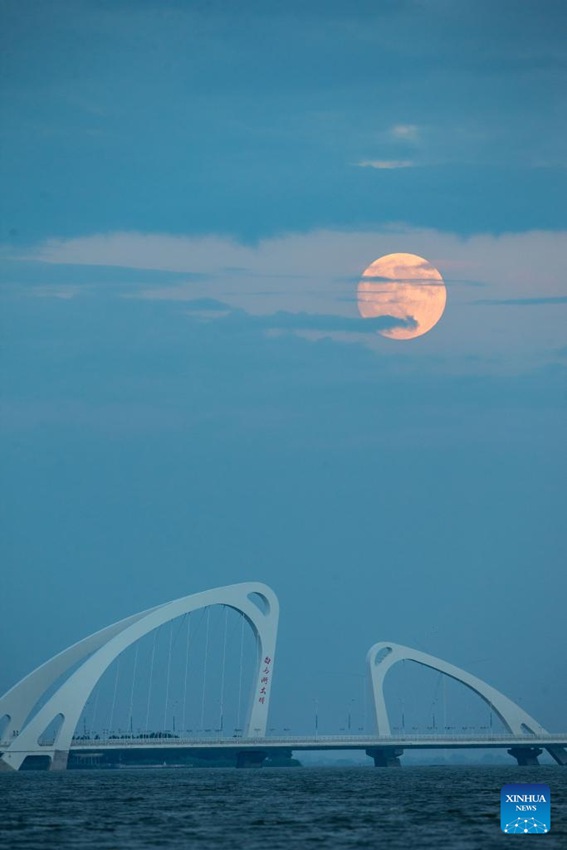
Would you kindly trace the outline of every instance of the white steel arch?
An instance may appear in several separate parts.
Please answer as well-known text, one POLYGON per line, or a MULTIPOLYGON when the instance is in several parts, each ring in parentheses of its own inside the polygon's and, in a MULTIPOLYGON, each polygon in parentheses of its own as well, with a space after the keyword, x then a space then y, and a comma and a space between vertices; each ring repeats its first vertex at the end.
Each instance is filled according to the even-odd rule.
POLYGON ((266 731, 279 617, 279 604, 275 593, 264 583, 248 582, 213 589, 183 597, 126 618, 95 633, 58 654, 24 678, 0 698, 0 717, 9 716, 8 726, 4 731, 0 767, 18 770, 28 755, 50 755, 52 769, 65 768, 72 738, 84 707, 95 686, 108 667, 128 647, 158 627, 182 615, 213 605, 224 605, 239 611, 249 623, 256 637, 257 655, 256 673, 246 729, 248 737, 263 737, 266 731), (32 718, 28 718, 37 702, 50 687, 75 664, 79 665, 32 718), (60 715, 64 717, 54 742, 46 746, 38 742, 45 729, 60 715), (264 682, 266 665, 269 669, 268 682, 264 682), (253 599, 254 595, 261 599, 262 608, 253 599))
POLYGON ((391 737, 391 730, 383 690, 384 680, 390 668, 401 661, 408 660, 438 671, 463 684, 483 699, 498 716, 508 731, 514 735, 526 737, 533 735, 547 734, 547 730, 519 706, 499 691, 482 680, 460 668, 432 655, 398 644, 380 641, 372 646, 367 655, 374 702, 377 731, 380 736, 391 737))

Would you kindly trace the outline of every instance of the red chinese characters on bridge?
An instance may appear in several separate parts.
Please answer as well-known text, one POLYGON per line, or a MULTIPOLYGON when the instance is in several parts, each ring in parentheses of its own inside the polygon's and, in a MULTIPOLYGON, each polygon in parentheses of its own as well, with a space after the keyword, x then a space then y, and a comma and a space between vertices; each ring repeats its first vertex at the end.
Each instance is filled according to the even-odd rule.
POLYGON ((263 660, 262 675, 260 679, 260 685, 258 697, 258 703, 264 704, 267 697, 270 679, 272 659, 267 655, 263 660))

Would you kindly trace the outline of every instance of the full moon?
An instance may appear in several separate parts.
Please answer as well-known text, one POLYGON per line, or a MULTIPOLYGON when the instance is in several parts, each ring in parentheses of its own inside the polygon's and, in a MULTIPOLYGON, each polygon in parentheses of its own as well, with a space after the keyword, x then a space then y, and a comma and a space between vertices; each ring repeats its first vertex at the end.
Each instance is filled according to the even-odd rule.
POLYGON ((357 302, 360 315, 364 318, 373 318, 386 316, 408 322, 407 326, 401 325, 379 330, 380 335, 394 339, 403 340, 416 338, 425 334, 435 326, 443 314, 446 303, 446 288, 440 272, 425 259, 417 255, 406 253, 393 253, 379 258, 366 268, 358 285, 357 292, 357 302))

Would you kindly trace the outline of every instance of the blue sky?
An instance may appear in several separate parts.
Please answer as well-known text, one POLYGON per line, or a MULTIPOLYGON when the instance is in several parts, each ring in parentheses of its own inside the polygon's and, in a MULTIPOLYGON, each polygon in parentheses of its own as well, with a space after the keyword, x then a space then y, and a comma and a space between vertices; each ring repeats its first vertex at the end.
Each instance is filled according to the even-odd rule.
POLYGON ((565 259, 565 9, 553 0, 326 2, 39 2, 3 2, 0 265, 2 276, 3 590, 1 691, 51 653, 120 616, 186 593, 245 579, 264 580, 277 591, 284 606, 275 701, 312 700, 325 690, 305 656, 324 658, 337 683, 325 698, 344 701, 345 683, 372 643, 389 638, 440 655, 497 685, 552 729, 564 725, 567 691, 564 654, 565 371, 567 366, 565 259), (432 332, 408 343, 385 339, 357 315, 356 282, 373 259, 397 251, 418 253, 439 268, 447 284, 447 310, 432 332))

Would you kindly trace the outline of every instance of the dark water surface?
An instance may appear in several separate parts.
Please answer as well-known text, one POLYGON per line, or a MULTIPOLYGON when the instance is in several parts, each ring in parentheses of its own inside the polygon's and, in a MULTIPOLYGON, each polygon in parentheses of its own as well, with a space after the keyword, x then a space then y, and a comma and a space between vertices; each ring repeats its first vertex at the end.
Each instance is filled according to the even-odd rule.
POLYGON ((169 769, 0 774, 0 847, 4 850, 15 848, 96 848, 102 850, 129 850, 135 848, 242 848, 247 850, 316 847, 335 848, 486 848, 541 844, 547 848, 567 848, 567 767, 437 767, 382 769, 360 767, 239 770, 207 769, 169 769), (500 833, 499 804, 501 785, 516 782, 539 782, 549 784, 552 793, 551 832, 546 835, 510 836, 500 833))

